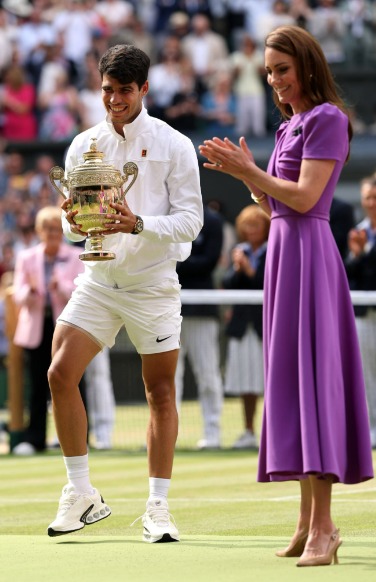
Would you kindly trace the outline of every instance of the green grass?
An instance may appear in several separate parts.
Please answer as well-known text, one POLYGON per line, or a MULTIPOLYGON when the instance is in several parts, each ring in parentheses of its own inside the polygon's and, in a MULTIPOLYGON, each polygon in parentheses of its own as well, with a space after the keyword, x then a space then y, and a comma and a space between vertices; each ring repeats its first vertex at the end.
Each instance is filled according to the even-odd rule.
MULTIPOLYGON (((336 567, 299 569, 295 567, 296 559, 281 559, 274 556, 275 549, 285 546, 294 529, 299 506, 298 484, 293 482, 262 484, 256 482, 257 453, 225 449, 215 452, 187 450, 185 444, 194 443, 201 435, 199 408, 187 402, 181 424, 183 443, 176 451, 173 478, 169 496, 170 509, 181 533, 181 544, 147 544, 141 541, 141 522, 130 525, 144 510, 148 489, 147 460, 145 452, 138 450, 143 443, 147 412, 144 407, 125 407, 118 410, 115 440, 117 449, 110 452, 90 452, 91 479, 112 509, 112 514, 108 519, 74 534, 50 539, 46 534, 47 525, 55 517, 58 499, 65 481, 65 471, 60 452, 53 452, 28 458, 19 458, 4 454, 0 458, 0 579, 18 582, 87 582, 171 582, 270 582, 321 581, 370 582, 374 580, 376 569, 376 486, 374 481, 352 486, 335 485, 333 491, 333 516, 344 542, 339 552, 340 565, 336 567)), ((226 402, 224 420, 226 447, 238 436, 241 423, 241 410, 237 401, 226 402)))

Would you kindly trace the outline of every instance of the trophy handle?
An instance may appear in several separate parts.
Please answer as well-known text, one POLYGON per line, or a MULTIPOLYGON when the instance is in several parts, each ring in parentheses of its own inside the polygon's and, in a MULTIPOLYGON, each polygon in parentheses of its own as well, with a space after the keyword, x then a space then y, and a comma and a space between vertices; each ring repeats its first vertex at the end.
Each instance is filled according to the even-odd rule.
POLYGON ((124 176, 123 177, 123 183, 127 182, 129 176, 133 176, 133 178, 130 184, 125 188, 124 193, 124 197, 132 186, 136 180, 138 175, 138 166, 133 162, 127 162, 123 167, 124 176))
POLYGON ((57 166, 55 166, 50 170, 49 175, 50 181, 52 185, 59 194, 60 194, 66 199, 68 198, 61 188, 59 188, 55 182, 58 180, 64 186, 68 188, 68 183, 64 176, 64 171, 61 167, 57 166))

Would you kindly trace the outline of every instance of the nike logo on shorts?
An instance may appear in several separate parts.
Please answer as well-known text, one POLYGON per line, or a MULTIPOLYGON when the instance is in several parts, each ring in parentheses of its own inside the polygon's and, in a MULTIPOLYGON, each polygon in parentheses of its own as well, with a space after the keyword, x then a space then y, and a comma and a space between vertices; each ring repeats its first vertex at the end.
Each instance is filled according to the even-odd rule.
POLYGON ((157 344, 158 343, 162 342, 170 338, 171 337, 172 337, 170 334, 169 336, 162 338, 161 338, 158 336, 156 340, 157 344))

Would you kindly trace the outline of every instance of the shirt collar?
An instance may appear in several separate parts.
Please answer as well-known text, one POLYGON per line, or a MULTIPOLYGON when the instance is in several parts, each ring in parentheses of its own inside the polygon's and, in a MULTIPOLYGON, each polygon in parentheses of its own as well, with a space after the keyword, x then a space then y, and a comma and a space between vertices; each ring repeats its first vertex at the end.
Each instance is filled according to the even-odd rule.
POLYGON ((144 126, 147 119, 147 110, 142 103, 142 108, 139 114, 133 122, 124 125, 124 137, 117 133, 110 119, 109 114, 107 114, 106 119, 107 124, 110 130, 120 141, 124 140, 126 141, 131 140, 142 132, 144 126))

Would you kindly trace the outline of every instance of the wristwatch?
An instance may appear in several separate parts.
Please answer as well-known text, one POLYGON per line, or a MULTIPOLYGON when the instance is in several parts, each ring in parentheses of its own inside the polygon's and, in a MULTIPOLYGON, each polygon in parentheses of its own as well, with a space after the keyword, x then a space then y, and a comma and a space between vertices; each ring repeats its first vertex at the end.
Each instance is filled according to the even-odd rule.
POLYGON ((143 220, 140 216, 136 215, 136 222, 133 231, 130 233, 134 235, 140 234, 143 230, 144 226, 143 220))

